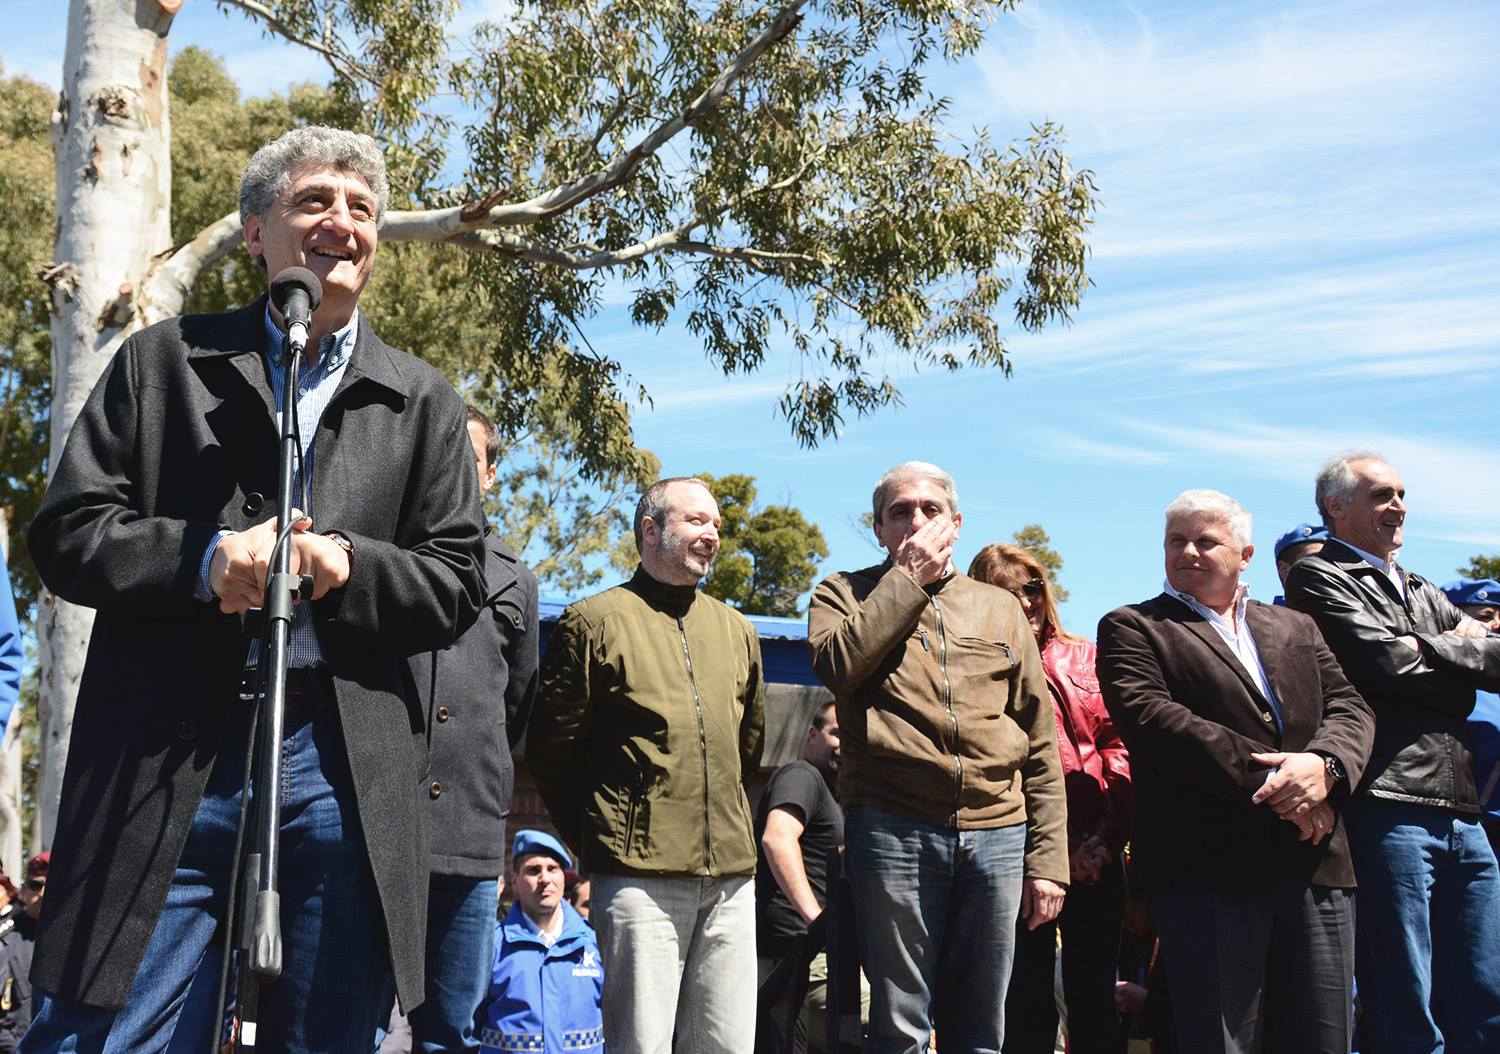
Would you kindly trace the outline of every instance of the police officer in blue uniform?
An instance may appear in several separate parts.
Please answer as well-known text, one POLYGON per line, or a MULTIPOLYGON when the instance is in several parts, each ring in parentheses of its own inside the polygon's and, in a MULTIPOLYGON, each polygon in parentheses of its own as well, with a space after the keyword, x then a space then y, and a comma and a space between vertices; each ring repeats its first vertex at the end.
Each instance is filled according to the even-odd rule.
MULTIPOLYGON (((1485 691, 1476 691, 1476 704, 1469 717, 1469 727, 1474 736, 1475 758, 1475 781, 1485 813, 1483 823, 1490 842, 1500 857, 1500 695, 1485 691)), ((1443 591, 1454 605, 1489 628, 1492 635, 1500 632, 1500 583, 1492 579, 1454 581, 1443 586, 1443 591)))
MULTIPOLYGON (((1278 538, 1274 547, 1275 559, 1278 576, 1283 586, 1292 566, 1304 557, 1318 553, 1329 536, 1327 528, 1321 523, 1306 522, 1299 525, 1278 538)), ((1278 595, 1273 600, 1273 605, 1286 606, 1285 595, 1278 595)))
POLYGON ((487 1054, 522 1051, 605 1054, 602 1009, 603 970, 593 929, 564 898, 564 872, 573 862, 559 840, 538 830, 521 830, 513 841, 511 886, 515 901, 507 916, 496 927, 496 945, 489 992, 480 1014, 482 1050, 487 1054))

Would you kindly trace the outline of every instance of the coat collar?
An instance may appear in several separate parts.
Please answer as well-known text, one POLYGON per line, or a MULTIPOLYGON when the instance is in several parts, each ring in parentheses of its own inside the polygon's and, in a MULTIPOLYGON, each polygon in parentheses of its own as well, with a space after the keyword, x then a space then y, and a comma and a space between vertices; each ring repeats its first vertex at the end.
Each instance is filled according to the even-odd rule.
POLYGON ((529 921, 525 919, 520 904, 514 902, 501 924, 506 940, 511 943, 530 943, 542 948, 548 953, 565 952, 585 936, 590 924, 566 901, 560 905, 564 914, 564 922, 560 934, 551 946, 545 944, 529 921))
MULTIPOLYGON (((1215 654, 1243 684, 1255 699, 1264 700, 1264 694, 1239 659, 1228 647, 1219 633, 1209 622, 1178 598, 1164 592, 1158 596, 1158 602, 1179 622, 1215 654)), ((1274 673, 1274 662, 1267 662, 1266 655, 1281 644, 1269 617, 1264 612, 1265 606, 1252 599, 1247 602, 1245 618, 1261 658, 1261 663, 1273 691, 1277 690, 1277 679, 1274 673)))
POLYGON ((660 582, 646 572, 643 566, 639 565, 628 584, 629 588, 654 606, 675 616, 685 615, 697 598, 698 592, 697 586, 681 586, 660 582))
MULTIPOLYGON (((1368 576, 1377 582, 1380 588, 1399 603, 1404 603, 1403 598, 1394 597, 1395 589, 1389 578, 1348 545, 1335 537, 1331 537, 1316 556, 1354 576, 1368 576)), ((1419 575, 1406 569, 1398 562, 1394 566, 1405 582, 1409 591, 1425 584, 1425 580, 1419 575)))
MULTIPOLYGON (((264 388, 269 411, 269 386, 265 379, 263 361, 266 339, 264 324, 267 296, 263 294, 252 303, 226 315, 193 315, 180 318, 180 329, 190 359, 230 358, 239 372, 255 387, 264 388)), ((359 380, 373 381, 403 397, 414 395, 408 363, 401 362, 396 353, 375 334, 365 312, 360 312, 355 346, 338 389, 339 394, 359 380)))

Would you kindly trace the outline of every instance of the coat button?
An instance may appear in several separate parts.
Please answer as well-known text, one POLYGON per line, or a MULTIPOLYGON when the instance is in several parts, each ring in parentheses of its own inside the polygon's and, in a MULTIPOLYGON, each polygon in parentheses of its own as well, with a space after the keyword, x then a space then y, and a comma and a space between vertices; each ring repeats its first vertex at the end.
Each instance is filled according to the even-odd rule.
POLYGON ((443 789, 440 782, 435 781, 430 784, 429 792, 430 798, 435 799, 439 798, 441 796, 443 789))
POLYGON ((1263 712, 1262 717, 1264 722, 1269 723, 1273 722, 1274 719, 1272 714, 1269 712, 1263 712))
POLYGON ((197 738, 198 728, 196 721, 192 720, 184 720, 178 725, 177 732, 178 738, 183 741, 191 741, 197 738))
POLYGON ((436 719, 440 722, 447 722, 452 714, 447 706, 439 706, 436 712, 436 719))

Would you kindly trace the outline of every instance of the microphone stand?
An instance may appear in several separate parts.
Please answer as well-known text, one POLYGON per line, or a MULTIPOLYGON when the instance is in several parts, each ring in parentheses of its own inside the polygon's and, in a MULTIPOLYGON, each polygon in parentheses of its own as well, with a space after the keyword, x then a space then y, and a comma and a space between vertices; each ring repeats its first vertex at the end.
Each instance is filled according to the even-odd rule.
MULTIPOLYGON (((310 592, 308 579, 290 572, 294 470, 300 454, 296 434, 296 398, 300 365, 307 338, 306 326, 287 326, 283 362, 285 372, 278 421, 280 435, 277 495, 278 533, 270 565, 264 603, 264 632, 257 679, 255 843, 236 878, 238 905, 234 945, 242 954, 238 988, 239 1028, 236 1049, 243 1051, 255 1050, 259 989, 277 980, 283 967, 278 883, 281 769, 289 643, 294 599, 310 592)), ((223 1014, 215 1023, 215 1047, 223 1014)))

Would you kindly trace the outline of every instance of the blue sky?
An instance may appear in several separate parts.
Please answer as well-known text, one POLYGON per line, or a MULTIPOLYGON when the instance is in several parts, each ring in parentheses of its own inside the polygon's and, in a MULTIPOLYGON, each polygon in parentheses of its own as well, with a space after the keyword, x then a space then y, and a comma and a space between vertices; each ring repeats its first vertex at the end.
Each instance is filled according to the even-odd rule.
MULTIPOLYGON (((1248 573, 1254 595, 1268 600, 1277 590, 1269 546, 1281 531, 1312 515, 1312 477, 1326 456, 1352 446, 1378 446, 1406 476, 1410 506, 1404 564, 1443 581, 1474 552, 1500 552, 1500 108, 1500 25, 1492 2, 1243 4, 1031 0, 995 25, 979 55, 939 75, 938 88, 953 98, 953 133, 984 125, 1001 141, 1025 133, 1029 122, 1050 119, 1065 125, 1071 157, 1094 171, 1104 205, 1091 238, 1094 284, 1072 326, 1012 338, 1014 373, 911 374, 896 361, 906 406, 850 423, 840 440, 811 453, 797 448, 773 407, 796 364, 771 361, 757 376, 726 381, 707 365, 694 341, 678 329, 655 335, 632 329, 616 304, 587 330, 594 347, 619 357, 656 400, 635 415, 639 441, 659 454, 666 472, 748 472, 758 477, 763 500, 794 502, 822 527, 832 549, 825 571, 871 563, 877 553, 852 524, 882 469, 910 457, 939 462, 957 477, 965 519, 957 560, 1033 521, 1044 524, 1064 558, 1065 624, 1090 634, 1102 613, 1160 590, 1161 509, 1183 488, 1210 485, 1236 496, 1253 512, 1259 552, 1248 573)), ((318 61, 258 35, 201 0, 190 0, 172 33, 173 48, 196 42, 220 54, 250 94, 324 76, 318 61)), ((0 0, 8 35, 0 50, 5 69, 56 84, 66 15, 0 0)), ((463 19, 474 22, 485 5, 467 4, 463 19)))

